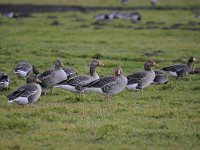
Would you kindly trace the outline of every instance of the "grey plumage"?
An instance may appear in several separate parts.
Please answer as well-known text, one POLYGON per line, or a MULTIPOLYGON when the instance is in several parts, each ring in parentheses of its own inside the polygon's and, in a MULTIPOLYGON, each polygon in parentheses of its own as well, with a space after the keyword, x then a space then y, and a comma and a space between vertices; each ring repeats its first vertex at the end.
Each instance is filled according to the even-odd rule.
POLYGON ((64 66, 61 60, 57 60, 55 63, 55 65, 53 69, 50 69, 44 72, 40 75, 38 77, 42 82, 41 81, 41 86, 44 88, 49 89, 47 88, 52 88, 58 83, 63 81, 67 79, 67 77, 66 72, 61 68, 64 66))
POLYGON ((31 74, 34 73, 35 75, 39 74, 39 70, 33 65, 27 62, 19 62, 14 69, 14 73, 17 75, 21 77, 27 77, 31 74))
POLYGON ((65 71, 67 77, 67 81, 68 80, 78 75, 78 74, 74 69, 70 68, 63 68, 64 72, 65 71))
POLYGON ((73 78, 72 79, 63 81, 57 84, 55 87, 62 88, 69 91, 77 93, 81 92, 74 88, 78 85, 82 86, 91 82, 95 80, 99 79, 99 77, 97 73, 96 72, 96 68, 99 66, 104 65, 98 60, 94 59, 91 64, 90 67, 90 75, 88 76, 76 76, 73 78))
POLYGON ((158 64, 156 64, 156 63, 150 60, 148 61, 144 64, 144 66, 145 70, 136 72, 136 73, 131 74, 127 76, 128 81, 127 88, 129 90, 135 90, 133 91, 141 90, 146 87, 150 85, 153 81, 155 78, 155 72, 150 68, 152 67, 158 64))
POLYGON ((100 93, 107 96, 111 96, 120 92, 126 87, 127 83, 127 78, 122 75, 122 71, 121 67, 117 67, 116 71, 115 72, 115 76, 109 76, 101 78, 90 83, 82 86, 77 86, 76 88, 80 90, 95 92, 100 93))
POLYGON ((155 79, 153 81, 154 84, 166 84, 168 82, 169 78, 167 76, 165 72, 161 71, 154 71, 155 73, 155 79))
POLYGON ((3 72, 0 72, 0 90, 8 87, 10 82, 10 80, 7 74, 3 72))
POLYGON ((39 98, 41 94, 41 86, 37 83, 42 82, 36 77, 31 77, 33 76, 27 78, 28 82, 26 85, 22 86, 15 91, 11 94, 8 97, 7 95, 8 101, 8 103, 10 103, 14 102, 20 105, 23 105, 32 104, 39 99, 39 98))
POLYGON ((163 70, 170 73, 172 76, 181 77, 185 76, 190 72, 193 70, 192 65, 195 61, 196 63, 196 58, 192 57, 190 57, 187 62, 186 64, 175 64, 168 67, 165 67, 161 69, 163 70))

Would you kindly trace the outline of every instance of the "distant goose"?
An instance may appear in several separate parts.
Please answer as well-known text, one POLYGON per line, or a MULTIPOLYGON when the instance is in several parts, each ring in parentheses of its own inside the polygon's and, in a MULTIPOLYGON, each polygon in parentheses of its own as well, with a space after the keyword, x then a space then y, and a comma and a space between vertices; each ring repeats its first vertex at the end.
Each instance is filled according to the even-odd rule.
POLYGON ((27 62, 22 62, 18 63, 14 69, 14 73, 19 77, 26 77, 30 75, 32 73, 36 74, 35 75, 39 74, 39 70, 33 65, 27 62))
POLYGON ((61 88, 75 93, 80 93, 80 91, 74 88, 78 85, 83 86, 95 80, 99 79, 99 77, 97 73, 96 72, 96 68, 99 66, 103 66, 103 64, 98 60, 94 59, 91 63, 90 68, 90 75, 88 76, 77 76, 69 80, 61 81, 63 82, 58 83, 55 87, 61 88))
POLYGON ((0 72, 0 90, 8 87, 10 80, 7 74, 3 72, 0 72))
POLYGON ((128 0, 121 0, 121 4, 124 5, 126 5, 128 2, 128 0))
POLYGON ((187 62, 187 64, 175 64, 168 67, 163 68, 162 70, 163 70, 170 73, 171 75, 176 77, 178 78, 182 78, 182 77, 187 75, 187 74, 193 70, 192 65, 193 63, 197 61, 197 59, 193 57, 190 57, 187 62))
POLYGON ((51 88, 52 88, 58 83, 67 79, 67 75, 65 71, 64 71, 62 67, 64 67, 64 65, 61 60, 57 60, 55 63, 55 65, 53 69, 50 69, 44 72, 40 75, 38 76, 39 78, 42 82, 41 81, 41 86, 46 89, 51 88))
POLYGON ((127 76, 128 81, 127 88, 129 90, 137 91, 140 90, 144 90, 142 89, 148 86, 152 83, 155 78, 155 72, 150 68, 157 65, 156 63, 151 60, 150 60, 148 61, 144 64, 144 66, 145 70, 143 71, 139 71, 135 73, 131 74, 127 76))
POLYGON ((140 21, 141 20, 141 16, 138 12, 134 12, 130 14, 129 13, 129 17, 131 21, 135 23, 140 21))
POLYGON ((115 76, 109 76, 101 78, 90 83, 82 86, 77 86, 76 88, 80 90, 85 90, 83 91, 89 92, 87 91, 99 93, 104 95, 108 98, 113 95, 116 94, 117 94, 122 91, 126 87, 127 83, 127 78, 122 75, 122 69, 119 65, 116 69, 115 74, 115 76))
POLYGON ((41 94, 41 87, 38 83, 42 82, 37 78, 38 77, 32 76, 27 78, 27 84, 19 88, 6 98, 8 98, 8 103, 10 103, 14 102, 18 104, 19 105, 25 105, 29 104, 31 105, 38 100, 41 94))
POLYGON ((153 81, 154 84, 166 84, 167 83, 169 79, 165 73, 166 72, 160 71, 154 71, 155 73, 155 79, 153 81))
POLYGON ((95 18, 97 21, 110 20, 114 19, 115 15, 111 13, 109 14, 99 14, 95 16, 95 18))
POLYGON ((158 3, 158 0, 150 0, 151 5, 154 7, 156 7, 158 3))
POLYGON ((3 14, 4 17, 9 19, 13 18, 17 18, 17 15, 13 12, 8 12, 3 14))

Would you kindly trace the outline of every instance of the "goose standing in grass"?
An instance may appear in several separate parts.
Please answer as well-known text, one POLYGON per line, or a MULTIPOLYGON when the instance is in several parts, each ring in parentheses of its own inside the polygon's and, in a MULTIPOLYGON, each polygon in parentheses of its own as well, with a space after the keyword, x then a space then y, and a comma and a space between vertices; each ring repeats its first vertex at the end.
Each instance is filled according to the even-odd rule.
POLYGON ((149 86, 153 81, 155 78, 155 73, 151 68, 151 67, 156 66, 158 65, 153 61, 152 60, 148 60, 144 65, 145 70, 136 72, 136 73, 131 74, 127 76, 128 81, 127 88, 129 90, 135 91, 139 91, 139 90, 143 91, 144 88, 149 86))
POLYGON ((33 74, 37 75, 39 74, 39 70, 33 65, 27 62, 22 62, 18 63, 14 69, 14 73, 19 77, 28 77, 30 74, 35 73, 33 74))
POLYGON ((169 79, 165 72, 161 71, 154 71, 155 73, 155 79, 153 80, 153 84, 166 84, 167 83, 169 79))
POLYGON ((103 64, 98 60, 94 59, 91 63, 90 68, 90 75, 88 76, 77 76, 69 80, 61 81, 63 82, 58 83, 55 87, 61 88, 75 93, 80 93, 80 91, 74 88, 78 85, 83 86, 95 80, 99 79, 99 77, 96 71, 96 68, 99 66, 103 66, 103 64))
POLYGON ((52 88, 58 83, 62 81, 67 79, 67 75, 65 71, 64 71, 62 67, 64 67, 64 65, 61 60, 56 60, 55 65, 53 69, 50 69, 44 72, 40 75, 39 74, 39 78, 42 82, 41 81, 41 86, 45 89, 52 88))
POLYGON ((38 84, 41 82, 38 78, 34 76, 31 76, 27 78, 27 84, 19 88, 6 98, 8 98, 8 103, 10 103, 14 102, 18 104, 19 105, 25 105, 30 104, 32 107, 32 104, 38 100, 41 94, 41 86, 38 84))
POLYGON ((9 85, 10 80, 7 74, 3 72, 0 72, 0 90, 8 87, 9 85))
POLYGON ((84 90, 86 92, 94 92, 99 93, 105 95, 107 99, 111 96, 115 94, 117 94, 121 92, 126 87, 127 83, 127 79, 126 77, 122 75, 122 69, 119 65, 116 69, 115 74, 115 76, 109 76, 101 78, 90 83, 85 85, 81 86, 78 85, 76 88, 81 91, 82 90, 84 90))
POLYGON ((194 57, 190 57, 187 62, 186 64, 175 64, 168 67, 163 68, 162 70, 163 70, 170 73, 171 75, 178 78, 182 78, 182 77, 187 75, 187 74, 193 70, 192 65, 193 63, 197 61, 198 60, 194 57))

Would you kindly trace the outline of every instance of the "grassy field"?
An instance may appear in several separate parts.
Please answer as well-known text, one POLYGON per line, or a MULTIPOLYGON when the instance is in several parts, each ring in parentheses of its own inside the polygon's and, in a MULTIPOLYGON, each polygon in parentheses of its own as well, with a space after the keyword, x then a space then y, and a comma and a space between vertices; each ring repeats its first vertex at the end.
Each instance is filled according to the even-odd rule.
MULTIPOLYGON (((200 20, 196 19, 194 11, 171 10, 173 11, 143 10, 138 12, 142 14, 142 22, 134 24, 127 20, 116 20, 104 22, 100 29, 95 26, 95 21, 93 17, 97 14, 110 11, 73 12, 55 13, 41 13, 33 14, 33 17, 20 19, 7 19, 0 16, 0 71, 4 71, 8 73, 11 79, 11 83, 8 90, 0 91, 0 150, 13 149, 17 150, 36 149, 80 149, 84 150, 93 149, 103 150, 104 149, 171 149, 199 149, 200 145, 200 75, 190 75, 181 80, 177 80, 170 77, 170 81, 167 85, 152 86, 144 90, 144 94, 141 96, 126 90, 107 101, 100 95, 92 93, 86 94, 80 99, 73 94, 69 92, 58 89, 54 89, 53 93, 46 96, 42 95, 39 101, 35 103, 33 108, 26 107, 22 108, 15 105, 8 105, 6 96, 18 87, 24 84, 25 80, 17 78, 13 73, 13 69, 18 62, 23 60, 28 61, 34 64, 39 68, 41 72, 52 66, 55 60, 62 59, 65 65, 76 69, 79 74, 87 74, 89 70, 89 65, 93 58, 98 58, 106 65, 97 70, 101 76, 112 75, 115 68, 118 64, 122 66, 124 75, 143 69, 143 65, 147 58, 142 54, 149 49, 156 50, 162 50, 165 52, 153 59, 159 63, 160 68, 178 62, 185 62, 191 56, 200 57, 200 31, 188 30, 193 27, 190 23, 196 22, 195 28, 200 29, 200 20), (159 25, 160 29, 147 29, 147 22, 165 22, 159 25), (178 29, 171 29, 165 30, 161 27, 169 27, 178 23, 184 24, 178 29), (51 25, 55 20, 61 24, 56 26, 51 25), (133 28, 144 28, 139 30, 133 28), (53 15, 55 19, 51 19, 53 15), (187 30, 183 28, 187 26, 187 30)), ((181 2, 177 0, 174 3, 181 6, 186 6, 188 2, 200 4, 197 0, 181 2)), ((113 4, 114 1, 109 1, 107 5, 113 4)), ((200 62, 194 65, 199 68, 200 62)), ((75 4, 82 4, 81 0, 75 4)), ((55 1, 49 1, 54 5, 55 1)), ((66 4, 72 4, 67 2, 62 2, 66 4)))
MULTIPOLYGON (((42 5, 46 4, 53 5, 72 5, 91 6, 121 6, 121 0, 41 0, 19 0, 0 0, 0 3, 3 4, 21 4, 25 3, 26 4, 33 4, 42 5)), ((184 6, 188 7, 193 6, 200 6, 199 0, 160 0, 159 2, 159 6, 173 6, 180 7, 184 6)), ((151 0, 129 0, 128 5, 124 7, 141 6, 151 6, 150 1, 151 0)))

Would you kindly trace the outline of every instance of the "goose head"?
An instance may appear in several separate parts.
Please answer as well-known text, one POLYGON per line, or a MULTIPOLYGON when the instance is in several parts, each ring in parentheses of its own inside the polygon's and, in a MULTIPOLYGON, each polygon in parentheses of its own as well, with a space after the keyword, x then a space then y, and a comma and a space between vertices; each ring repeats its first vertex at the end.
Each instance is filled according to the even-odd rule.
POLYGON ((188 63, 192 63, 197 62, 197 58, 193 57, 191 57, 188 59, 188 63))
POLYGON ((62 61, 60 60, 56 60, 55 65, 55 70, 57 70, 63 67, 64 67, 64 65, 62 61))
POLYGON ((148 70, 146 71, 151 70, 151 67, 157 66, 159 65, 152 60, 147 60, 149 61, 145 62, 144 66, 145 70, 148 70))
POLYGON ((116 76, 120 76, 122 74, 122 70, 121 66, 117 66, 116 71, 115 69, 115 74, 116 76))
POLYGON ((42 82, 43 81, 39 80, 36 76, 30 76, 28 77, 26 82, 28 83, 26 84, 33 83, 37 83, 38 84, 42 82))

